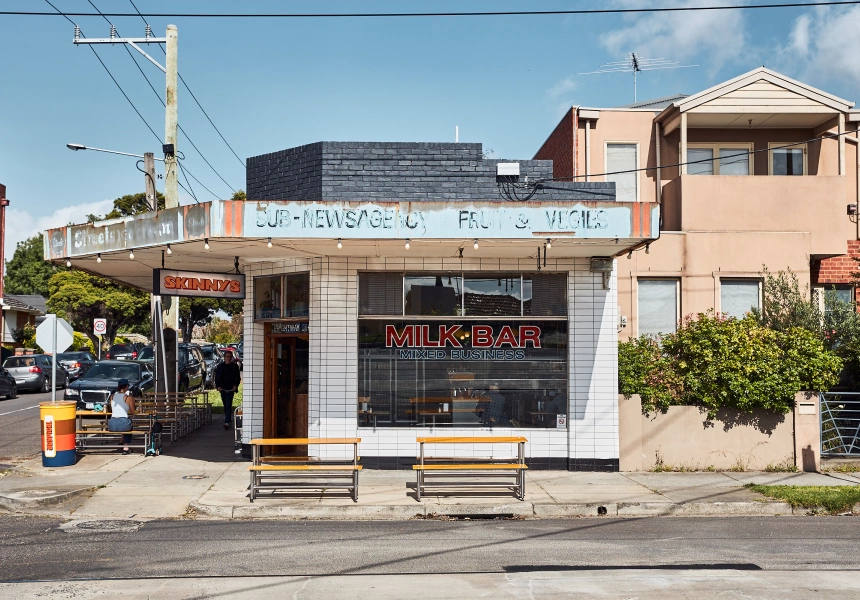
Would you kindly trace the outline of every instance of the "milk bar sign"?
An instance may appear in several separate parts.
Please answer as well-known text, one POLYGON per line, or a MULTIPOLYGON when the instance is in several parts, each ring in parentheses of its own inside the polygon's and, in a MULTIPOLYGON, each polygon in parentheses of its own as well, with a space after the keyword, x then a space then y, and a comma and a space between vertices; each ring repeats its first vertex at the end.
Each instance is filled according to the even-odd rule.
POLYGON ((228 299, 245 299, 245 275, 236 273, 215 273, 154 269, 153 274, 153 295, 200 297, 228 299))

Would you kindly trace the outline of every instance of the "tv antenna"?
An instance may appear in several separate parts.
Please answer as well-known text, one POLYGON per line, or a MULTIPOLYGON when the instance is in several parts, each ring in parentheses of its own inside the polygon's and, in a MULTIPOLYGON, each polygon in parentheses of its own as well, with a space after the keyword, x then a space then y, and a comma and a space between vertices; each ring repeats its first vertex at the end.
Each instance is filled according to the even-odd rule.
POLYGON ((621 61, 605 63, 599 67, 596 71, 584 73, 579 73, 579 75, 584 75, 619 72, 626 73, 632 72, 633 76, 633 88, 634 104, 637 100, 637 73, 640 72, 656 70, 698 67, 701 65, 682 65, 675 61, 668 60, 664 58, 644 58, 639 54, 634 52, 629 54, 625 60, 621 61))

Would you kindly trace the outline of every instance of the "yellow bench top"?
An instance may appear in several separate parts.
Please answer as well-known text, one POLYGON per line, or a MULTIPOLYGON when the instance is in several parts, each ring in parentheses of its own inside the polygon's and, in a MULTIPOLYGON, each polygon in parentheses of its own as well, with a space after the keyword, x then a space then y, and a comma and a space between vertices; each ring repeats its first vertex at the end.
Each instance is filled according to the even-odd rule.
POLYGON ((340 471, 349 470, 362 470, 362 466, 349 464, 339 465, 324 465, 248 465, 248 471, 290 471, 313 470, 325 470, 332 471, 336 470, 340 471))
POLYGON ((507 437, 492 437, 488 436, 480 437, 452 437, 417 437, 415 442, 422 443, 437 443, 441 444, 454 443, 484 443, 488 444, 495 443, 523 443, 529 441, 524 437, 515 436, 507 437))
POLYGON ((413 470, 500 470, 523 469, 527 469, 528 465, 517 463, 504 464, 500 463, 493 464, 456 464, 444 465, 440 464, 426 465, 412 465, 413 470))
POLYGON ((361 442, 361 438, 260 438, 251 440, 250 444, 255 445, 314 445, 337 444, 355 444, 361 442))

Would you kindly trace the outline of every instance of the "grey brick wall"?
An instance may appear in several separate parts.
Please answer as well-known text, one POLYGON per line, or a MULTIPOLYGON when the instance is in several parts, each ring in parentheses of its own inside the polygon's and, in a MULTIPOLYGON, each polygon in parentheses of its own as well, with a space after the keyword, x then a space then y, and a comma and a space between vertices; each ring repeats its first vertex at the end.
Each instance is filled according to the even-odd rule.
MULTIPOLYGON (((528 177, 530 181, 552 178, 552 160, 526 160, 512 161, 482 158, 482 144, 390 142, 319 142, 282 151, 249 158, 247 162, 247 197, 251 200, 369 200, 373 199, 397 201, 482 200, 505 200, 496 182, 496 162, 520 162, 520 183, 528 177)), ((614 184, 599 182, 546 182, 552 189, 540 189, 532 200, 614 200, 614 184)))

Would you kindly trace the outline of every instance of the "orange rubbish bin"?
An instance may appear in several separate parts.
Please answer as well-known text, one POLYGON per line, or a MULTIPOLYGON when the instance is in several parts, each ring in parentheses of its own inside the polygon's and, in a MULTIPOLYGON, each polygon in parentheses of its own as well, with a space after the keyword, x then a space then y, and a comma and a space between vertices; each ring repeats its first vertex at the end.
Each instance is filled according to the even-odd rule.
POLYGON ((43 467, 53 467, 70 466, 76 464, 76 402, 43 402, 39 404, 40 408, 42 460, 43 467))

